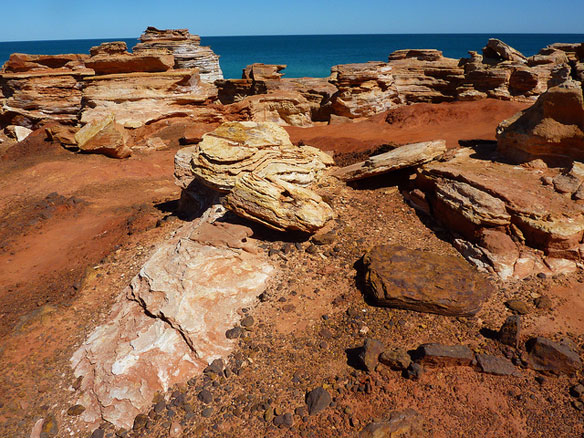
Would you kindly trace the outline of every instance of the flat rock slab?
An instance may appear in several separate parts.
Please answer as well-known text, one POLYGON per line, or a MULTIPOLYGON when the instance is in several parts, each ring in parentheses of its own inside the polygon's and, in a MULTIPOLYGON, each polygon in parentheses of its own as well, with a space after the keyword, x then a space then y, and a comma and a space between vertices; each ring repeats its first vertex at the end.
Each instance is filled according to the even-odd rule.
POLYGON ((377 305, 452 316, 468 316, 476 314, 490 293, 490 284, 474 270, 462 259, 458 257, 408 249, 400 246, 382 245, 373 248, 364 256, 366 293, 377 305))
POLYGON ((467 346, 461 345, 455 345, 451 346, 434 343, 422 344, 416 351, 414 355, 416 362, 428 367, 459 366, 470 366, 474 360, 474 353, 467 346))
POLYGON ((527 343, 527 349, 529 354, 528 359, 529 366, 536 371, 552 373, 553 374, 563 374, 574 375, 577 371, 582 369, 582 362, 578 354, 565 345, 557 343, 542 337, 531 338, 527 343))
POLYGON ((478 365, 480 369, 483 373, 491 374, 501 376, 521 376, 521 372, 507 359, 484 354, 477 354, 476 358, 478 365))
POLYGON ((446 143, 443 139, 434 141, 423 142, 404 145, 385 153, 371 157, 365 161, 341 168, 334 173, 335 176, 345 181, 354 181, 394 171, 427 163, 446 152, 446 143))

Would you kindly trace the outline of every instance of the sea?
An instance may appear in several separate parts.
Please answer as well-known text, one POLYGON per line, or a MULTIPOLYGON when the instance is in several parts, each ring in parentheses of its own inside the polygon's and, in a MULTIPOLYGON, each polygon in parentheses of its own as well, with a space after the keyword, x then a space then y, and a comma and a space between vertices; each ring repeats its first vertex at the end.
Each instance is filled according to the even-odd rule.
MULTIPOLYGON (((220 57, 220 62, 225 78, 241 78, 243 68, 247 65, 258 62, 269 64, 286 64, 285 77, 327 77, 333 65, 374 61, 386 61, 389 54, 398 49, 415 48, 429 48, 442 50, 446 57, 459 58, 467 56, 469 50, 480 52, 490 38, 498 38, 528 56, 534 55, 542 48, 554 42, 572 43, 584 41, 584 34, 384 34, 362 35, 304 35, 282 36, 216 36, 202 37, 202 45, 210 46, 220 57)), ((58 40, 44 41, 0 42, 0 64, 4 64, 12 53, 44 54, 89 53, 90 48, 106 41, 125 41, 130 49, 139 42, 136 38, 111 39, 58 40)))

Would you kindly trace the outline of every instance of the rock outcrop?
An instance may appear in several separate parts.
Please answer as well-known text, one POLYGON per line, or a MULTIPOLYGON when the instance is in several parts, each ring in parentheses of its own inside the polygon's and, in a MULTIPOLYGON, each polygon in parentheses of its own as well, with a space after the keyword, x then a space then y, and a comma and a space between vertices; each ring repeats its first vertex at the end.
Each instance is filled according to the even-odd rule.
POLYGON ((250 237, 251 230, 240 225, 214 222, 225 211, 215 205, 208 209, 201 218, 183 227, 176 236, 157 250, 133 280, 126 292, 127 297, 121 297, 112 309, 108 322, 96 329, 72 357, 71 362, 76 376, 81 378, 81 396, 79 402, 86 408, 80 418, 93 425, 105 420, 119 427, 130 429, 136 415, 149 407, 156 392, 168 390, 172 385, 184 382, 199 373, 215 359, 226 356, 232 347, 232 342, 225 337, 225 331, 233 326, 239 318, 237 311, 251 304, 262 291, 273 269, 264 259, 250 237))
POLYGON ((196 146, 183 149, 175 156, 175 175, 179 186, 188 192, 193 184, 198 191, 198 183, 222 194, 226 194, 225 205, 239 215, 254 220, 277 230, 292 229, 309 232, 313 232, 322 227, 332 216, 332 210, 310 187, 321 178, 326 167, 333 164, 332 158, 319 150, 308 146, 294 146, 290 141, 287 133, 275 123, 231 122, 222 125, 214 131, 203 136, 203 140, 196 146))
POLYGON ((475 314, 490 294, 489 284, 461 258, 408 249, 400 246, 381 245, 373 248, 365 254, 364 258, 366 291, 370 299, 377 304, 384 306, 452 316, 466 316, 475 314))
POLYGON ((166 51, 154 50, 149 51, 143 50, 136 54, 131 54, 127 52, 127 47, 125 42, 112 42, 99 45, 90 49, 91 57, 84 62, 86 66, 94 70, 96 75, 101 75, 125 73, 140 72, 161 72, 166 71, 174 67, 175 61, 173 55, 166 51))
POLYGON ((188 69, 199 68, 202 81, 212 83, 216 80, 224 78, 219 63, 219 56, 214 53, 211 48, 200 45, 200 37, 197 35, 193 35, 186 29, 160 30, 154 27, 148 27, 144 33, 140 36, 140 43, 133 48, 133 53, 137 54, 148 53, 154 49, 158 50, 163 49, 167 50, 174 56, 176 69, 188 69))
POLYGON ((498 150, 501 154, 514 161, 519 162, 529 161, 540 158, 552 165, 564 163, 569 163, 573 160, 584 161, 584 102, 582 84, 572 80, 568 80, 561 85, 551 88, 541 96, 533 106, 500 124, 497 130, 498 150))

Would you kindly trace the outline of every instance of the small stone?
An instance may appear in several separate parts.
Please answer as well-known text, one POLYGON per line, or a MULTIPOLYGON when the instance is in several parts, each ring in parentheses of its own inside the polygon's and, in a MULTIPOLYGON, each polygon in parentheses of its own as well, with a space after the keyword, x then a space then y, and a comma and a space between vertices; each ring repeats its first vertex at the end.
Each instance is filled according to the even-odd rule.
MULTIPOLYGON (((219 375, 223 374, 224 364, 222 359, 215 359, 211 364, 205 368, 204 372, 205 374, 212 373, 219 375)), ((180 394, 176 396, 180 398, 180 394)))
POLYGON ((205 389, 202 389, 197 396, 200 401, 206 404, 208 404, 212 402, 213 401, 213 397, 211 392, 209 390, 205 389))
POLYGON ((305 253, 306 252, 310 254, 314 254, 318 253, 317 245, 311 244, 305 249, 305 253))
POLYGON ((374 371, 379 361, 379 357, 381 353, 385 350, 385 346, 379 341, 372 339, 366 339, 363 346, 358 354, 358 358, 361 366, 367 371, 374 371))
POLYGON ((148 417, 144 414, 138 414, 135 418, 133 425, 133 430, 136 431, 143 429, 148 421, 148 417))
POLYGON ((308 407, 308 411, 309 415, 313 415, 317 414, 328 407, 332 400, 329 392, 322 387, 317 387, 308 393, 306 397, 306 402, 308 407))
POLYGON ((524 302, 520 300, 516 299, 512 299, 505 302, 505 305, 511 310, 521 315, 529 314, 530 310, 527 304, 524 302))
POLYGON ((406 350, 402 348, 397 347, 388 349, 381 353, 378 361, 394 370, 400 371, 405 370, 408 368, 411 362, 411 358, 408 354, 406 350))
POLYGON ((100 429, 97 429, 92 433, 91 438, 104 438, 105 433, 104 431, 100 429))
POLYGON ((329 245, 335 242, 336 238, 336 234, 332 231, 327 233, 314 235, 311 240, 315 245, 329 245))
POLYGON ((85 407, 81 405, 77 404, 78 405, 71 406, 67 411, 67 415, 72 416, 77 416, 81 414, 85 411, 85 407))
POLYGON ((411 380, 419 380, 419 379, 422 375, 424 371, 422 366, 418 363, 412 362, 405 372, 405 377, 411 380))
POLYGON ((518 315, 509 316, 501 327, 498 333, 498 337, 500 342, 506 345, 508 345, 516 348, 518 346, 521 328, 521 317, 518 315))
POLYGON ((255 322, 254 318, 251 316, 249 315, 242 319, 240 325, 245 328, 249 328, 253 326, 255 322))
POLYGON ((227 339, 234 339, 238 338, 242 335, 243 331, 241 328, 242 327, 235 327, 226 331, 225 335, 227 339))
POLYGON ((521 376, 521 374, 510 361, 506 359, 484 354, 478 354, 476 356, 478 365, 482 372, 495 375, 502 376, 506 376, 510 375, 515 376, 521 376))
POLYGON ((209 418, 213 413, 213 408, 204 408, 201 414, 204 418, 209 418))
POLYGON ((457 345, 451 346, 434 343, 430 343, 421 345, 414 354, 414 357, 417 362, 426 366, 434 367, 453 366, 470 366, 474 359, 474 355, 470 348, 463 345, 457 345))
POLYGON ((530 367, 536 371, 549 372, 555 374, 565 374, 572 375, 582 368, 582 362, 578 354, 571 350, 568 346, 554 342, 542 337, 531 338, 527 343, 527 350, 529 354, 527 360, 530 367))
POLYGON ((292 427, 294 423, 292 413, 285 413, 283 416, 283 425, 288 427, 292 427))
POLYGON ((156 413, 160 413, 165 409, 166 405, 165 401, 164 400, 160 400, 159 402, 155 404, 154 408, 154 412, 156 413))
POLYGON ((263 417, 265 421, 269 423, 270 422, 274 419, 274 411, 273 407, 269 406, 264 412, 264 413, 263 417))
POLYGON ((58 432, 58 425, 56 420, 54 416, 53 415, 49 415, 44 421, 42 425, 41 432, 41 437, 43 433, 47 436, 50 437, 56 436, 58 432))
POLYGON ((535 301, 535 304, 538 309, 547 310, 551 308, 552 306, 552 300, 547 296, 540 296, 542 297, 538 297, 535 301))

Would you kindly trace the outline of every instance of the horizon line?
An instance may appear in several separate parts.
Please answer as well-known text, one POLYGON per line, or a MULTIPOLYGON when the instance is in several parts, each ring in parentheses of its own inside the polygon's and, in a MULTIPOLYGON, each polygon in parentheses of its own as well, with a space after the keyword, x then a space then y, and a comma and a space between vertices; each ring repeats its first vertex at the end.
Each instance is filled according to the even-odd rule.
MULTIPOLYGON (((429 32, 417 33, 409 32, 407 33, 364 33, 330 34, 326 33, 318 34, 256 34, 224 35, 198 35, 202 38, 227 38, 250 37, 278 37, 301 36, 363 36, 386 35, 573 35, 584 36, 584 33, 562 32, 559 33, 555 32, 429 32)), ((141 37, 107 37, 85 38, 52 39, 34 40, 2 40, 0 43, 40 42, 59 41, 80 41, 103 40, 120 40, 135 39, 137 40, 141 37)))

